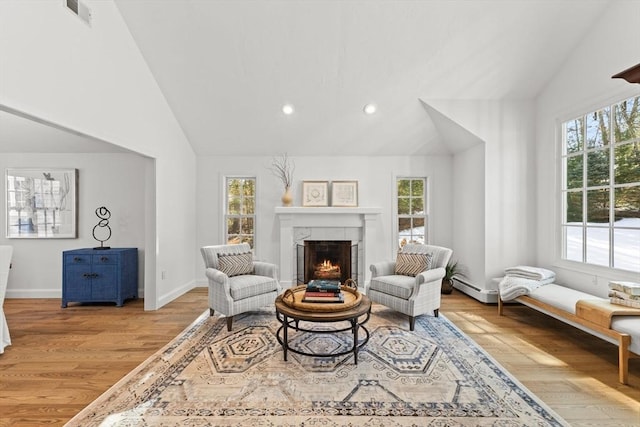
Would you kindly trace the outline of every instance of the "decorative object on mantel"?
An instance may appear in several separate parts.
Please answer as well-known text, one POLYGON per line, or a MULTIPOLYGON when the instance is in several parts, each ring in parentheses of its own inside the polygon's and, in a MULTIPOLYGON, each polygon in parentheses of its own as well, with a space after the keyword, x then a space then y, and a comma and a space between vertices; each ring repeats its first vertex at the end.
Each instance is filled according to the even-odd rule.
POLYGON ((274 175, 280 179, 284 187, 284 193, 281 199, 284 206, 291 206, 293 202, 293 196, 291 192, 291 188, 293 180, 293 173, 295 169, 295 164, 289 159, 286 153, 281 156, 281 157, 273 159, 271 169, 274 175))
POLYGON ((625 80, 630 83, 635 83, 640 84, 640 63, 627 69, 612 76, 612 78, 621 78, 625 80))
POLYGON ((281 198, 281 199, 283 206, 289 207, 292 206, 293 202, 293 195, 291 191, 290 187, 285 187, 285 190, 281 198))
POLYGON ((303 181, 303 206, 308 207, 324 207, 328 206, 328 181, 303 181))
POLYGON ((358 207, 358 181, 332 181, 331 200, 331 206, 336 207, 358 207))
POLYGON ((100 247, 95 247, 92 249, 101 250, 105 250, 111 248, 102 244, 111 237, 111 229, 109 226, 109 220, 112 213, 106 207, 102 206, 97 208, 95 212, 96 215, 100 220, 94 227, 92 232, 94 239, 100 242, 100 247), (103 234, 102 238, 96 237, 96 233, 97 229, 100 232, 97 234, 103 234))

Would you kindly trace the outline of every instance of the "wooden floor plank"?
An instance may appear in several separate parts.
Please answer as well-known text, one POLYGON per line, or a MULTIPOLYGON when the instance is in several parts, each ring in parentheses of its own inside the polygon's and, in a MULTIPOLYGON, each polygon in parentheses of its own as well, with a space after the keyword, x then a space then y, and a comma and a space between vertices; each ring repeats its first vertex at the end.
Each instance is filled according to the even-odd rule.
MULTIPOLYGON (((13 343, 0 358, 0 427, 61 426, 73 416, 188 326, 207 308, 207 288, 196 288, 157 311, 144 312, 142 300, 129 301, 121 308, 112 304, 74 305, 62 310, 58 299, 7 299, 4 304, 13 343)), ((443 295, 441 312, 492 355, 495 360, 509 370, 514 376, 573 426, 640 426, 640 358, 631 359, 629 365, 629 385, 618 384, 617 367, 617 347, 524 306, 510 304, 505 307, 505 316, 497 316, 497 306, 481 303, 455 290, 452 295, 443 295)))

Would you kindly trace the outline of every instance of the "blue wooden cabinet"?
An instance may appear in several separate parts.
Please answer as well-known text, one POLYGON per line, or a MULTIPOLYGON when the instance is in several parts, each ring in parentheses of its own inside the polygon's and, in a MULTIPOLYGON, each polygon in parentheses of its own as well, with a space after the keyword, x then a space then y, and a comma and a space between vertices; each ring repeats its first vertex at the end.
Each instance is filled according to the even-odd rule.
POLYGON ((65 308, 69 302, 115 302, 118 306, 122 306, 125 300, 138 297, 138 254, 137 248, 116 248, 95 250, 90 248, 63 251, 63 272, 62 307, 65 308))

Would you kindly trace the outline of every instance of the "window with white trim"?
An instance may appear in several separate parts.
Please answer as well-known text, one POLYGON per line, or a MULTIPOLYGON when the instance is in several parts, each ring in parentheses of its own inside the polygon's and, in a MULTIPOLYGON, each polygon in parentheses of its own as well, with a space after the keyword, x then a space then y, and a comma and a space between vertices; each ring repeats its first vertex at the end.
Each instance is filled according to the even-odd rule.
POLYGON ((427 230, 426 187, 426 178, 422 177, 403 177, 397 179, 397 219, 398 249, 408 243, 417 243, 424 244, 428 241, 427 230))
POLYGON ((226 177, 225 180, 225 241, 230 244, 244 243, 248 243, 253 250, 255 244, 256 202, 256 177, 226 177))
POLYGON ((640 272, 640 95, 586 114, 562 124, 563 150, 562 154, 563 178, 561 193, 563 210, 562 225, 563 259, 636 272, 640 272))

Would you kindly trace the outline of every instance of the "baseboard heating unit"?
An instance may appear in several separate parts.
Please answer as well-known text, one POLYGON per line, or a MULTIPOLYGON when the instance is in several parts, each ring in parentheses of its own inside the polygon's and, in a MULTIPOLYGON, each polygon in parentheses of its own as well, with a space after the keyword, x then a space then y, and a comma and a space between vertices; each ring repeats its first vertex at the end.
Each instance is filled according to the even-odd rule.
POLYGON ((494 289, 483 289, 476 286, 462 279, 454 278, 453 280, 454 284, 454 288, 482 302, 487 303, 497 303, 498 299, 498 291, 494 289))

